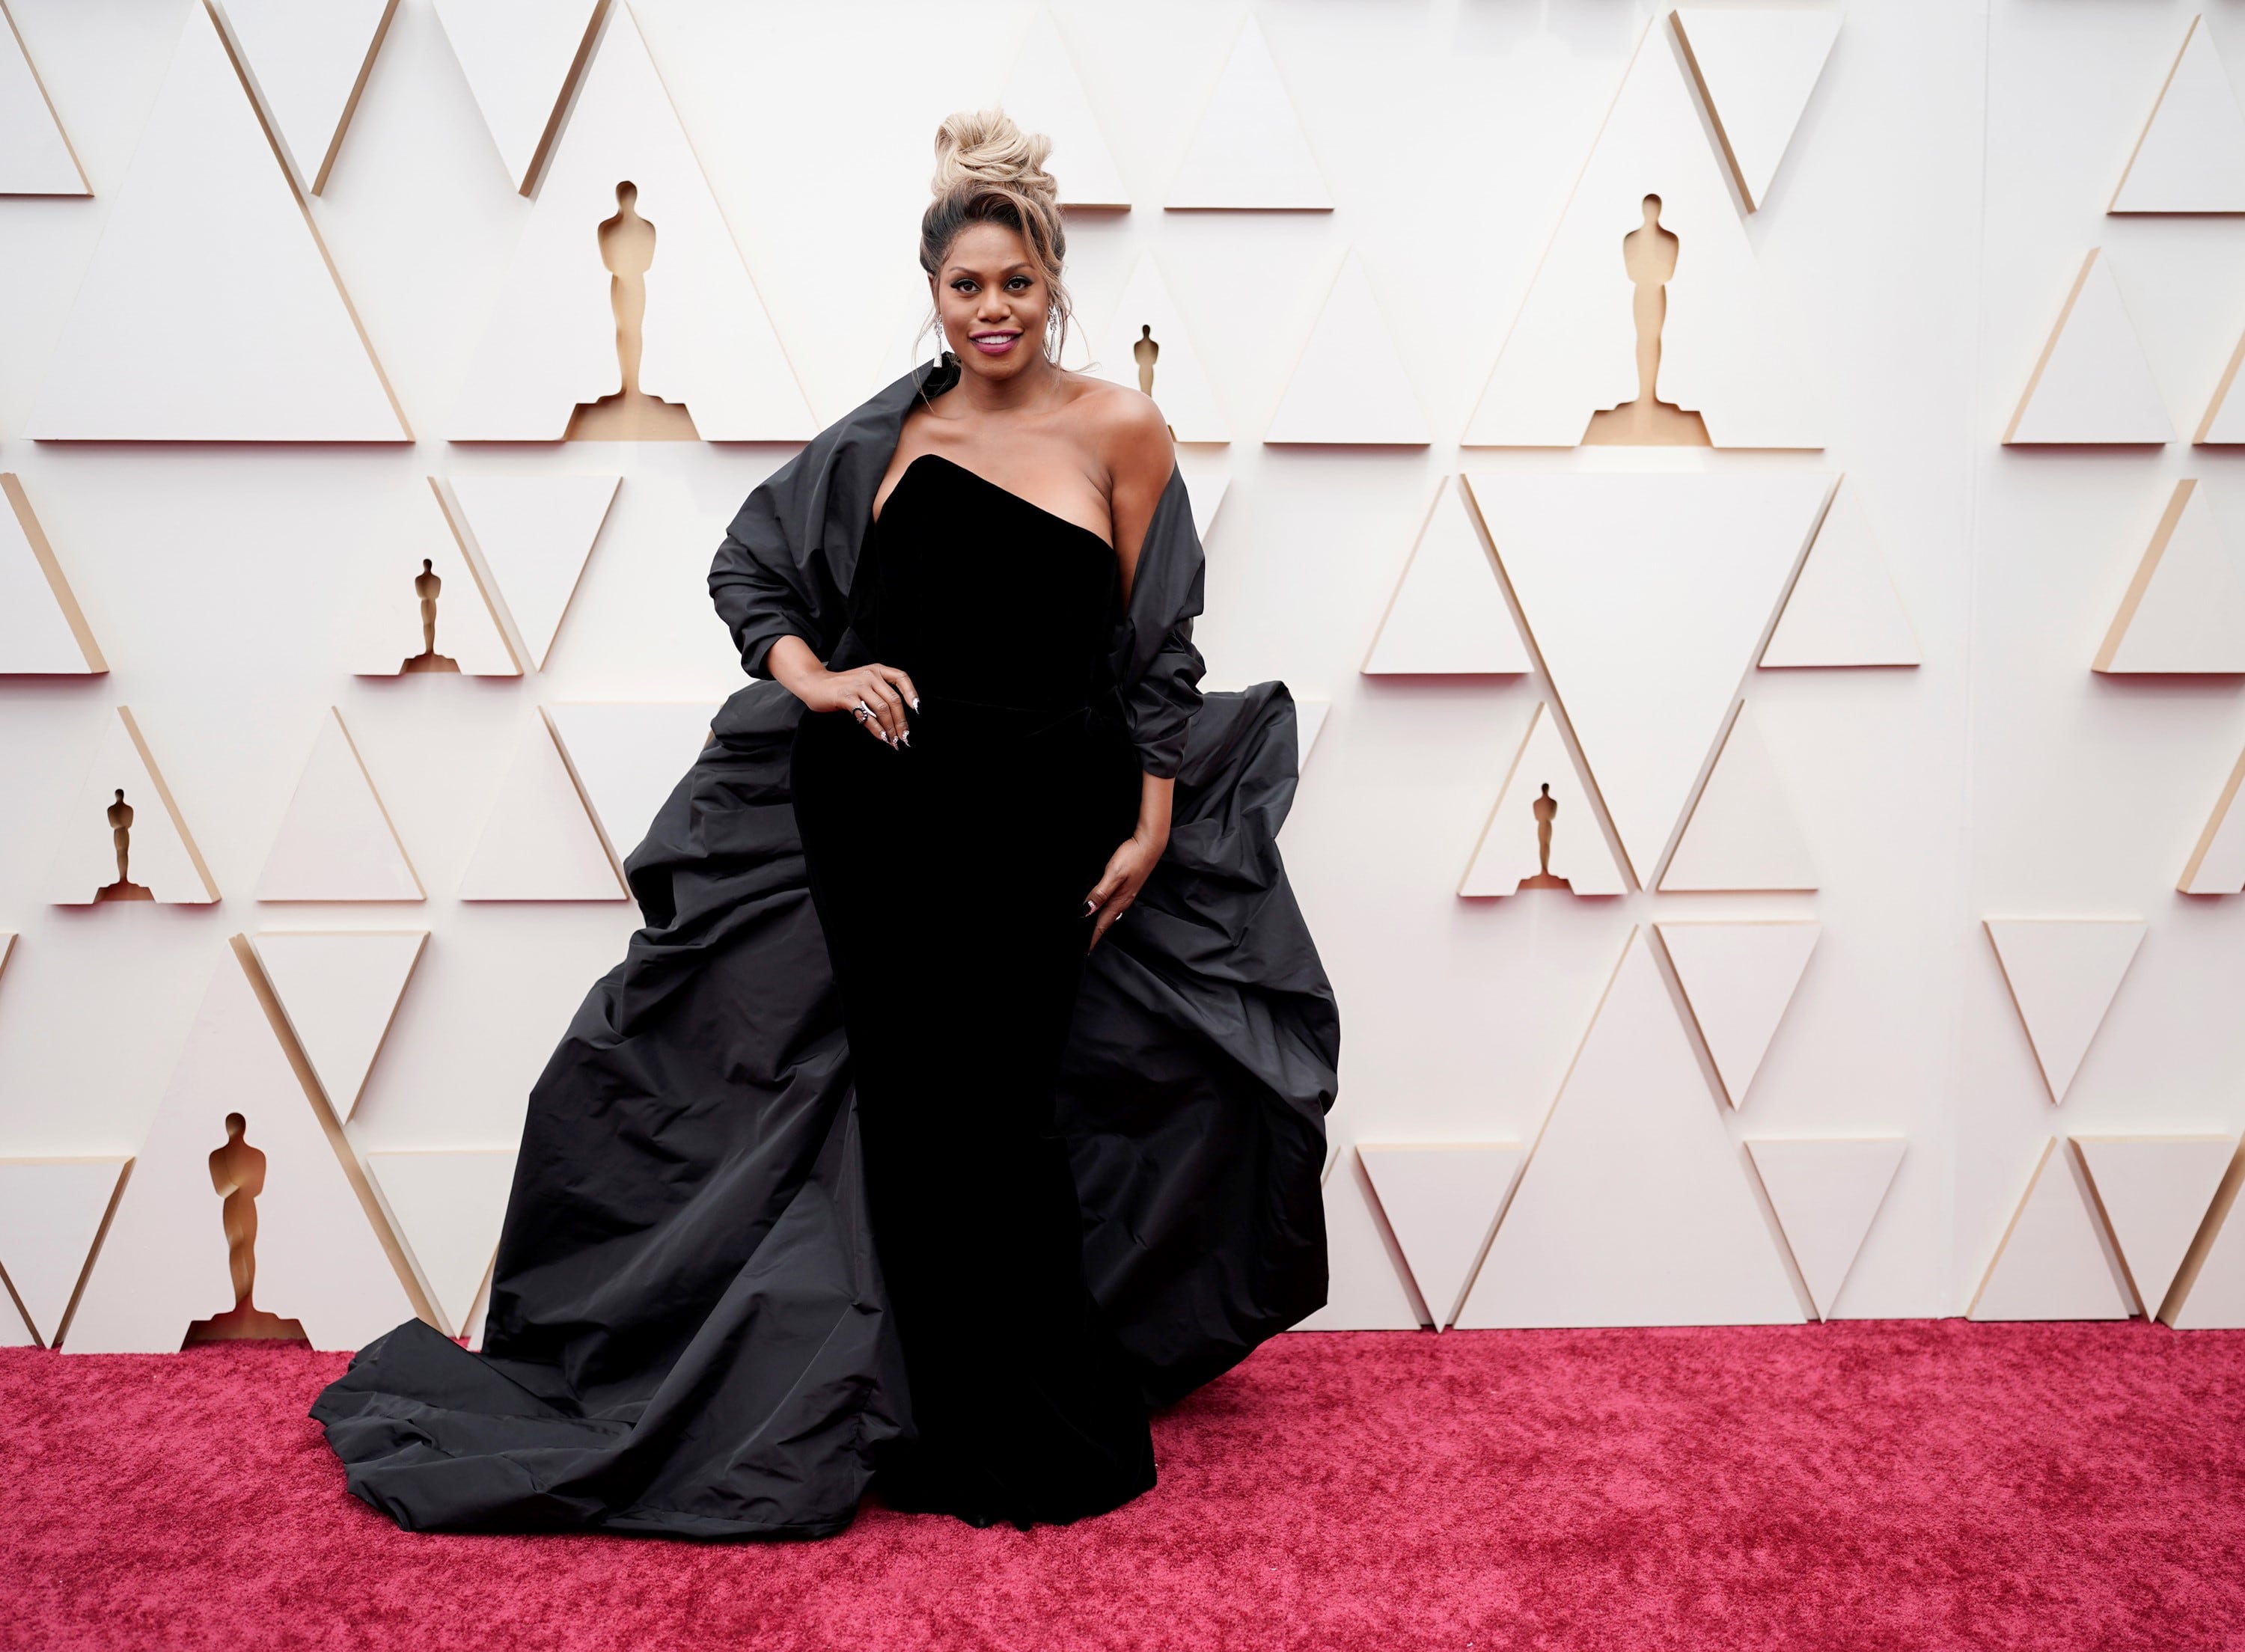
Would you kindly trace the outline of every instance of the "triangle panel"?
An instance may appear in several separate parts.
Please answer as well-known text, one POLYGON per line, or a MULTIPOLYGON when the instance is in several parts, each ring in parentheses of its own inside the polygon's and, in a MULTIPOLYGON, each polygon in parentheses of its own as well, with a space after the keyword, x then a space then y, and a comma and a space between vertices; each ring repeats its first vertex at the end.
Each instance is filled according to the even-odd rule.
POLYGON ((214 0, 254 93, 300 187, 312 194, 320 193, 398 0, 214 0))
POLYGON ((1658 929, 1732 1106, 1742 1106, 1821 934, 1821 925, 1813 922, 1688 922, 1658 924, 1658 929))
POLYGON ((1357 1155, 1344 1147, 1336 1154, 1324 1180, 1324 1219, 1327 1237, 1329 1279, 1325 1305, 1299 1323, 1297 1331, 1416 1330, 1426 1324, 1403 1277, 1405 1264, 1385 1224, 1370 1178, 1357 1155))
POLYGON ((1671 13, 1679 40, 1714 123, 1724 155, 1749 213, 1761 206, 1838 33, 1843 14, 1838 10, 1690 8, 1671 13))
POLYGON ((1635 932, 1551 1111, 1457 1322, 1460 1327, 1799 1324, 1802 1310, 1739 1152, 1730 1141, 1644 937, 1635 932))
POLYGON ((559 628, 617 492, 621 477, 613 475, 456 475, 450 483, 463 519, 536 667, 545 669, 559 628))
POLYGON ((1496 570, 1458 480, 1447 477, 1441 485, 1363 666, 1364 674, 1501 674, 1526 673, 1532 667, 1496 578, 1496 570))
POLYGON ((1587 787, 1584 785, 1548 705, 1537 704, 1457 892, 1464 897, 1498 897, 1554 888, 1583 897, 1622 895, 1628 886, 1610 848, 1587 787), (1547 874, 1541 828, 1551 828, 1547 874))
POLYGON ((1207 370, 1151 254, 1143 253, 1092 354, 1092 370, 1103 378, 1152 395, 1177 443, 1222 443, 1231 441, 1230 428, 1207 370))
POLYGON ((1819 887, 1815 863, 1749 704, 1743 701, 1658 887, 1664 891, 1808 891, 1819 887))
POLYGON ((434 0, 434 6, 488 131, 519 193, 530 195, 592 50, 610 0, 434 0))
POLYGON ((191 6, 175 56, 49 363, 24 434, 38 440, 299 442, 400 442, 412 439, 291 180, 275 153, 209 13, 191 6))
POLYGON ((2211 505, 2195 477, 2178 482, 2092 665, 2099 673, 2245 674, 2245 573, 2214 518, 2211 505))
POLYGON ((1468 481, 1523 617, 1631 863, 1646 878, 1658 863, 1783 593, 1822 511, 1832 480, 1814 472, 1468 473, 1468 481))
POLYGON ((2159 1314, 2162 1321, 2178 1330, 2245 1329, 2245 1222, 2230 1221, 2240 1187, 2245 1185, 2245 1152, 2231 1161, 2159 1314))
POLYGON ((10 509, 0 514, 0 674, 99 674, 108 669, 72 590, 16 474, 0 472, 0 488, 10 509))
MULTIPOLYGON (((780 442, 807 439, 818 427, 627 6, 614 7, 452 409, 450 435, 454 441, 560 441, 568 433, 574 413, 621 391, 622 373, 602 225, 621 215, 620 188, 627 182, 636 193, 632 209, 653 231, 652 249, 640 246, 645 297, 640 389, 684 410, 702 441, 780 442)), ((633 248, 619 244, 613 255, 630 259, 633 248)))
POLYGON ((0 3, 0 195, 87 196, 92 193, 5 5, 0 3))
POLYGON ((494 613, 479 572, 468 559, 442 495, 431 477, 429 497, 409 506, 409 527, 394 544, 385 544, 370 568, 353 633, 347 645, 347 663, 353 674, 376 676, 413 674, 519 676, 522 668, 494 613))
POLYGON ((117 707, 104 727, 89 771, 64 820, 61 843, 50 872, 48 898, 55 904, 76 905, 150 900, 165 904, 208 904, 220 897, 129 708, 117 707))
POLYGON ((1898 1138, 1821 1138, 1750 1140, 1746 1146, 1820 1317, 1829 1318, 1840 1291, 1898 1168, 1907 1144, 1898 1138))
POLYGON ((1052 150, 1045 165, 1058 184, 1059 200, 1063 208, 1129 208, 1130 198, 1068 51, 1049 10, 1041 7, 1031 21, 998 103, 1025 132, 1040 133, 1052 139, 1052 150))
POLYGON ((2138 920, 1987 919, 1984 923, 2053 1101, 2062 1103, 2146 932, 2147 924, 2138 920))
POLYGON ((131 1161, 124 1158, 0 1159, 0 1264, 41 1345, 54 1347, 65 1329, 68 1315, 131 1161))
POLYGON ((2157 1317, 2237 1150, 2237 1139, 2225 1135, 2193 1136, 2076 1136, 2071 1139, 2117 1249, 2140 1309, 2149 1317, 2157 1317))
POLYGON ((2192 894, 2232 895, 2245 890, 2245 809, 2236 806, 2242 782, 2245 782, 2245 753, 2241 753, 2178 881, 2179 891, 2192 894))
POLYGON ((248 972, 254 965, 222 955, 103 1242, 64 1344, 75 1352, 173 1352, 194 1324, 236 1308, 223 1200, 214 1183, 221 1170, 254 1198, 252 1303, 259 1310, 296 1321, 315 1350, 356 1350, 416 1312, 342 1154, 349 1151, 323 1121, 291 1064, 248 972), (242 1120, 238 1139, 228 1115, 242 1120))
POLYGON ((2194 17, 2107 209, 2111 213, 2245 213, 2245 116, 2241 116, 2234 89, 2201 16, 2194 17))
POLYGON ((426 931, 265 931, 250 938, 254 952, 331 1108, 339 1118, 351 1118, 427 938, 426 931))
POLYGON ((619 869, 646 836, 658 811, 694 764, 708 740, 718 702, 659 703, 560 703, 546 708, 546 714, 573 777, 619 869))
POLYGON ((369 1168, 449 1335, 461 1335, 492 1266, 508 1202, 517 1153, 513 1148, 370 1152, 369 1168))
POLYGON ((2117 1257, 2093 1210, 2089 1188, 2074 1157, 2052 1139, 2045 1142, 2028 1186, 1966 1315, 1974 1321, 2121 1320, 2131 1317, 2132 1306, 2117 1257))
POLYGON ((1699 416, 1707 442, 1717 447, 1819 448, 1821 421, 1776 307, 1767 297, 1758 263, 1673 52, 1658 29, 1648 27, 1462 440, 1466 446, 1577 446, 1595 415, 1638 398, 1636 295, 1625 239, 1643 227, 1647 197, 1658 197, 1658 223, 1674 262, 1666 280, 1655 390, 1657 400, 1699 416))
POLYGON ((323 720, 261 877, 255 897, 261 901, 420 901, 425 895, 338 712, 332 708, 323 720))
POLYGON ((1178 444, 1175 460, 1188 488, 1197 535, 1205 545, 1228 491, 1232 473, 1228 447, 1219 445, 1178 444))
POLYGON ((1857 488, 1839 484, 1759 663, 1762 668, 1914 667, 1922 663, 1917 641, 1876 543, 1857 488))
POLYGON ((543 718, 525 731, 500 782, 489 817, 462 878, 457 897, 472 901, 600 901, 625 899, 627 894, 561 752, 554 731, 543 718))
POLYGON ((1333 204, 1260 26, 1251 14, 1238 37, 1168 193, 1168 209, 1330 211, 1333 204))
POLYGON ((1262 439, 1267 443, 1423 445, 1432 441, 1425 415, 1360 261, 1352 250, 1340 267, 1278 407, 1262 439))
POLYGON ((2002 440, 2008 444, 2161 444, 2175 435, 2109 261, 2094 247, 2087 254, 2002 440))
POLYGON ((1451 1322, 1527 1154, 1519 1143, 1507 1142, 1442 1145, 1359 1145, 1357 1150, 1421 1295, 1439 1330, 1451 1322))

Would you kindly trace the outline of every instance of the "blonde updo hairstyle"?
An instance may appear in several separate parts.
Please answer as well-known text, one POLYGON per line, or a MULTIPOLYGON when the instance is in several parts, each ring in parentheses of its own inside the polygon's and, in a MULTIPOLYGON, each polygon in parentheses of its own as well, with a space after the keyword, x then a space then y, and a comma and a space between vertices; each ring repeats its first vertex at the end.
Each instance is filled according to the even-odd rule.
POLYGON ((1048 284, 1050 298, 1044 343, 1045 355, 1057 364, 1072 316, 1072 306, 1061 275, 1066 239, 1055 180, 1043 167, 1052 146, 1048 137, 1024 132, 1000 109, 955 113, 944 121, 936 133, 933 200, 923 215, 919 259, 924 270, 934 279, 957 236, 971 224, 997 223, 1020 233, 1048 284))

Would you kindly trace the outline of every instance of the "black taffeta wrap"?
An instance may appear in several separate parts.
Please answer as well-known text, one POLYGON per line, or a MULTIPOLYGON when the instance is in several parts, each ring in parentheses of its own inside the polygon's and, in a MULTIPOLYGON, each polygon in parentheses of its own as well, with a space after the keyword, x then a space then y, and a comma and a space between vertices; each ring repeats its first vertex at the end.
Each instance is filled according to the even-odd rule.
MULTIPOLYGON (((646 925, 585 1000, 532 1093, 478 1357, 415 1320, 370 1344, 313 1406, 356 1493, 410 1530, 597 1529, 713 1538, 825 1535, 847 1525, 887 1442, 910 1428, 910 1407, 864 1192, 848 1047, 790 798, 790 745, 801 704, 774 682, 754 680, 726 702, 706 747, 627 864, 646 925)), ((1084 1209, 1087 1277, 1159 1405, 1214 1378, 1324 1303, 1327 1273, 1319 1184, 1340 1040, 1335 1002, 1275 847, 1298 779, 1293 703, 1281 683, 1203 696, 1190 622, 1200 606, 1203 559, 1182 477, 1173 475, 1146 535, 1110 663, 1144 768, 1177 780, 1170 843, 1132 913, 1094 951, 1077 1005, 1057 1104, 1084 1209)), ((779 635, 802 635, 828 658, 845 629, 844 601, 875 493, 913 398, 949 389, 959 370, 948 359, 907 375, 813 440, 743 504, 716 558, 709 585, 752 674, 779 635)))

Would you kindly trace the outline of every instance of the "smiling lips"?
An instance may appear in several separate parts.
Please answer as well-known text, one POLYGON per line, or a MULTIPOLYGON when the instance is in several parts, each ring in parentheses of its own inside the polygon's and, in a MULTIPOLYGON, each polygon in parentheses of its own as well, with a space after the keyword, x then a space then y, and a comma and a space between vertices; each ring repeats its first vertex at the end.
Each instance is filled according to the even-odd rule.
POLYGON ((1013 348, 1021 335, 1018 330, 980 331, 969 335, 970 341, 979 351, 988 355, 999 355, 1006 353, 1013 348))

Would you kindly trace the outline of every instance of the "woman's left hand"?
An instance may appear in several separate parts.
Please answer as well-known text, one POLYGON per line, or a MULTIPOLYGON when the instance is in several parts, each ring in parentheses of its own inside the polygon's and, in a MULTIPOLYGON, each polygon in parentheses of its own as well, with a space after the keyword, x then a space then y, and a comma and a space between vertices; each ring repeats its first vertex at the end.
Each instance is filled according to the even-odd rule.
POLYGON ((1095 948, 1107 931, 1133 904, 1166 847, 1165 841, 1156 841, 1142 829, 1125 840, 1111 856, 1101 878, 1087 897, 1085 916, 1096 916, 1089 946, 1095 948))

